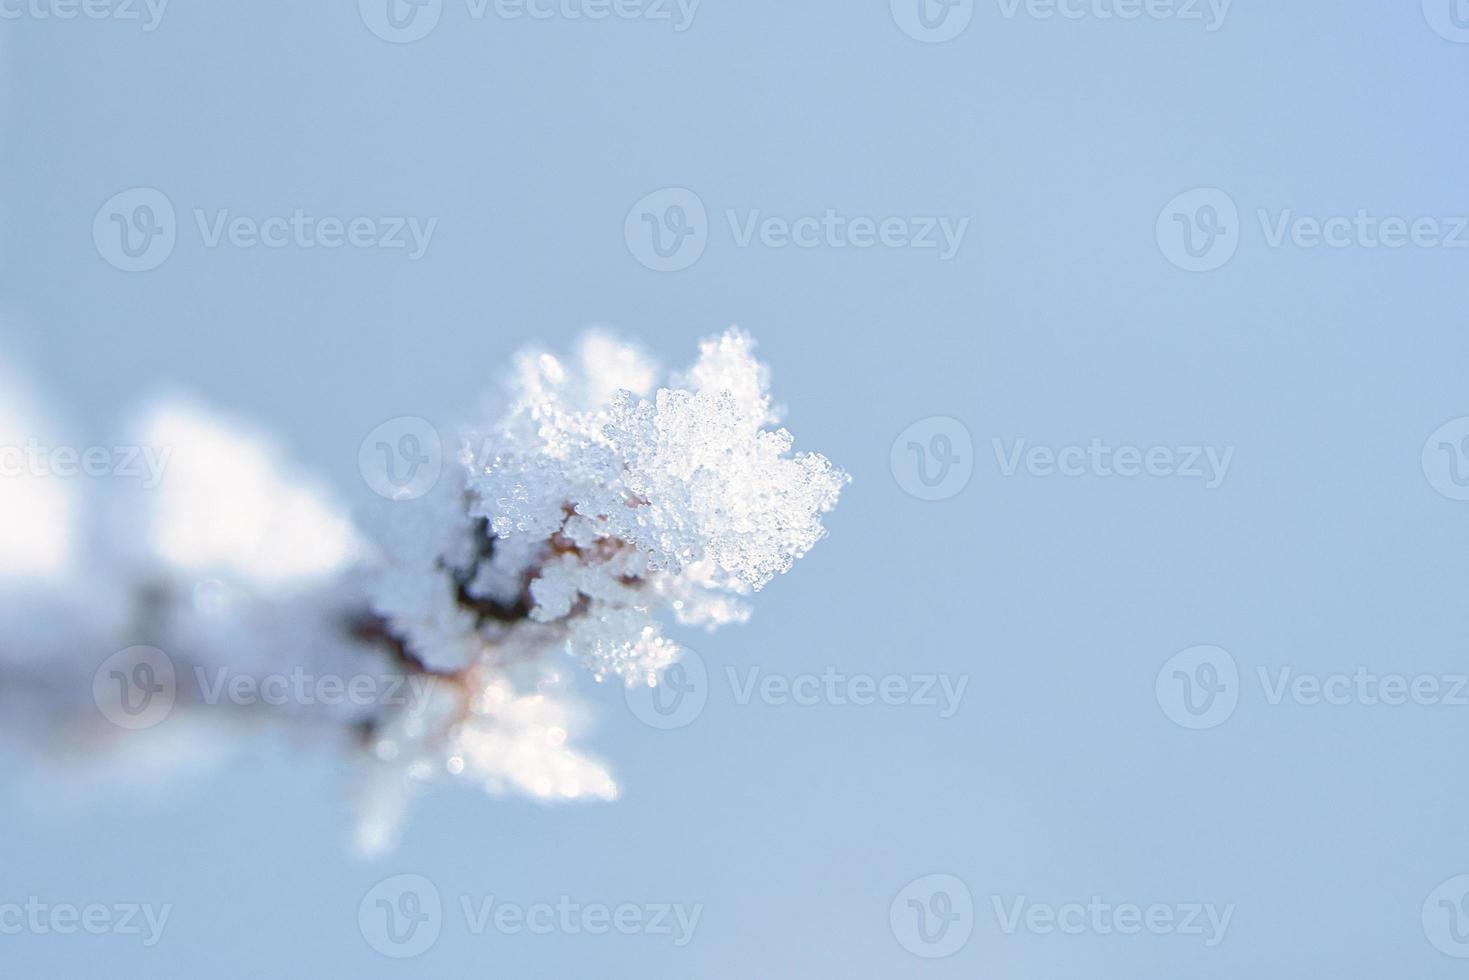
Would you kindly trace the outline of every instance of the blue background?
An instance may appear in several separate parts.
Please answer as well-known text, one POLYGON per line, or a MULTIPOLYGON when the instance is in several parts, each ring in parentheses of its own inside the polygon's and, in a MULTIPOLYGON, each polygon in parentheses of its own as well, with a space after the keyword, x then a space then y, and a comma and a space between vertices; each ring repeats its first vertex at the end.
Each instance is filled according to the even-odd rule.
POLYGON ((72 800, 16 760, 0 830, 0 899, 173 903, 165 940, 149 951, 129 937, 0 936, 5 976, 975 976, 1454 976, 1463 969, 1424 938, 1419 906, 1438 882, 1469 869, 1463 794, 1468 708, 1268 705, 1253 670, 1462 672, 1469 506, 1436 494, 1419 465, 1423 442, 1443 421, 1468 414, 1463 250, 1267 247, 1254 213, 1463 215, 1469 49, 1432 32, 1416 2, 1234 3, 1221 30, 1173 20, 1038 19, 980 2, 968 30, 947 44, 922 44, 899 31, 886 4, 705 0, 686 33, 665 22, 472 19, 452 0, 433 34, 410 45, 380 41, 350 3, 173 3, 154 32, 113 21, 3 21, 4 347, 63 407, 80 438, 106 441, 127 409, 164 384, 259 420, 364 512, 382 506, 357 473, 358 442, 385 417, 419 414, 448 426, 468 414, 522 342, 566 343, 587 323, 611 324, 678 366, 702 336, 736 322, 756 334, 800 445, 825 452, 854 474, 824 543, 759 597, 752 623, 694 640, 718 678, 727 664, 782 672, 947 673, 970 678, 956 717, 919 707, 737 705, 724 685, 691 727, 662 733, 639 724, 612 686, 580 685, 603 719, 592 741, 625 790, 617 804, 551 807, 442 788, 420 801, 399 851, 378 863, 349 856, 343 763, 328 747, 281 742, 160 791, 72 800), (453 922, 420 960, 382 959, 357 932, 357 901, 375 882, 398 871, 428 875, 443 893, 518 901, 703 902, 703 918, 688 948, 649 936, 472 936, 453 922), (246 213, 409 214, 440 218, 429 253, 203 248, 187 214, 193 206, 246 213), (779 214, 968 215, 964 249, 949 263, 929 251, 736 247, 721 219, 725 207, 779 214), (1095 893, 1111 901, 1236 903, 1226 942, 1206 950, 1200 937, 1003 934, 989 896, 1082 903, 1095 893), (1001 476, 990 439, 1064 446, 1099 436, 1114 444, 1236 446, 1227 481, 1001 476), (89 232, 100 203, 133 185, 163 189, 180 210, 179 246, 157 271, 126 275, 101 260, 89 232), (1157 670, 1177 651, 1204 642, 1227 648, 1246 676, 1240 707, 1223 726, 1196 733, 1171 723, 1153 695, 1157 670), (704 257, 677 274, 646 270, 623 242, 623 217, 639 197, 667 185, 698 192, 715 225, 704 257), (929 872, 958 875, 975 895, 974 937, 950 959, 915 959, 889 930, 888 905, 905 883, 929 872), (957 497, 926 503, 904 493, 888 467, 892 439, 914 421, 938 414, 961 418, 974 438, 974 478, 957 497), (1244 221, 1238 254, 1217 272, 1188 274, 1169 263, 1153 234, 1160 208, 1199 186, 1225 189, 1244 221))

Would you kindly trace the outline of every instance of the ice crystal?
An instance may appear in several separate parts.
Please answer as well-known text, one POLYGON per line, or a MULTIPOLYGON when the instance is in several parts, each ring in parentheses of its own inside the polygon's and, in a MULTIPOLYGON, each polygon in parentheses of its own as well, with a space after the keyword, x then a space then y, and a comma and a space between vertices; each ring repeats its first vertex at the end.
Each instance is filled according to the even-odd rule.
POLYGON ((761 588, 809 550, 823 534, 821 515, 832 508, 847 477, 817 453, 793 453, 790 433, 774 425, 766 367, 753 357, 753 341, 740 330, 703 342, 697 362, 652 392, 645 360, 596 336, 583 342, 575 369, 543 351, 522 354, 512 379, 508 411, 473 441, 467 480, 470 513, 484 518, 507 554, 478 585, 503 598, 508 583, 526 581, 531 617, 541 622, 569 621, 567 646, 586 661, 596 675, 647 683, 678 656, 677 646, 662 636, 655 616, 669 606, 680 621, 715 626, 744 617, 737 597, 761 588))

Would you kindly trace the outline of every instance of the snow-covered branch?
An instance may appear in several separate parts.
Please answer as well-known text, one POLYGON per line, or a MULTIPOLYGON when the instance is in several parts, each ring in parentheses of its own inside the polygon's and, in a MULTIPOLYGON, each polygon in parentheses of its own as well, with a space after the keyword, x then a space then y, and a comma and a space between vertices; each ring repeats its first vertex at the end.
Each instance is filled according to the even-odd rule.
MULTIPOLYGON (((142 479, 81 482, 58 479, 33 459, 0 474, 0 695, 6 733, 44 746, 139 755, 143 732, 156 742, 171 730, 233 737, 267 724, 336 736, 361 759, 364 774, 357 844, 369 853, 390 847, 413 786, 439 778, 468 779, 488 789, 545 799, 614 798, 618 787, 605 767, 573 746, 586 717, 569 692, 569 672, 581 664, 597 678, 651 686, 682 651, 662 630, 668 622, 711 629, 748 618, 748 599, 815 545, 847 476, 819 454, 796 452, 770 401, 767 371, 740 330, 704 341, 695 364, 659 386, 660 370, 637 349, 596 332, 585 337, 571 359, 532 349, 518 355, 509 376, 502 415, 465 428, 458 457, 427 492, 392 503, 386 521, 364 533, 312 479, 287 465, 267 438, 195 405, 176 401, 152 407, 128 436, 142 479)), ((13 383, 0 383, 0 447, 14 462, 55 440, 36 405, 13 383)))

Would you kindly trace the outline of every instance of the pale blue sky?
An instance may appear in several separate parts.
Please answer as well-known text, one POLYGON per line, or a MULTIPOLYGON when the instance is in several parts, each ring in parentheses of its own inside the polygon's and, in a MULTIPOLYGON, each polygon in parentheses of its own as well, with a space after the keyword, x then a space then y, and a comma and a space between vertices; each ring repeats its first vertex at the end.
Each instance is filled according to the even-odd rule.
POLYGON ((639 724, 614 688, 582 685, 603 718, 593 743, 625 788, 618 804, 549 808, 448 789, 423 800, 396 855, 372 864, 348 856, 342 764, 328 751, 281 744, 179 785, 165 801, 23 802, 0 817, 0 900, 172 903, 164 938, 0 936, 5 976, 284 976, 1139 977, 1456 976, 1463 968, 1426 935, 1422 908, 1436 885, 1469 870, 1463 752, 1469 706, 1273 703, 1258 673, 1447 675, 1466 670, 1461 608, 1469 575, 1469 505, 1436 492, 1420 459, 1430 433, 1469 412, 1462 308, 1468 248, 1270 243, 1281 219, 1432 218, 1447 239, 1463 214, 1469 47, 1436 33, 1418 2, 1232 3, 1218 27, 1204 2, 1200 18, 1101 18, 1113 0, 1067 3, 1076 20, 989 0, 953 40, 930 45, 904 33, 888 4, 704 0, 683 32, 669 19, 509 19, 446 0, 427 36, 402 45, 375 37, 353 3, 172 4, 150 32, 137 20, 4 20, 4 344, 95 440, 157 386, 181 387, 272 428, 357 508, 382 506, 357 473, 358 442, 385 417, 414 414, 452 425, 526 340, 563 343, 589 323, 611 324, 677 365, 702 336, 736 322, 758 337, 799 444, 825 452, 855 475, 823 544, 760 597, 752 623, 696 640, 712 679, 707 709, 691 726, 663 733, 639 724), (457 900, 703 903, 693 940, 680 949, 664 936, 471 934, 457 900), (404 250, 208 247, 193 213, 288 217, 297 208, 318 216, 438 218, 421 259, 404 250), (953 716, 919 706, 737 703, 724 669, 968 678, 953 716), (1006 932, 994 904, 1089 902, 1234 905, 1223 943, 1192 935, 1006 932), (1222 480, 1004 472, 1017 439, 1058 452, 1098 439, 1108 446, 1234 449, 1222 480), (418 960, 381 958, 358 931, 358 903, 376 881, 398 872, 428 876, 446 900, 443 934, 418 960), (130 187, 158 188, 178 213, 174 251, 152 272, 119 272, 97 251, 91 229, 103 202, 130 187), (1205 643, 1227 650, 1239 671, 1238 707, 1218 726, 1194 731, 1170 721, 1154 685, 1171 656, 1205 643), (890 905, 911 880, 951 874, 973 895, 972 936, 947 959, 916 959, 890 925, 890 905), (759 234, 740 244, 753 212, 790 221, 831 211, 917 236, 925 219, 969 220, 959 248, 793 246, 759 234), (889 466, 895 437, 935 415, 958 420, 972 442, 969 485, 940 501, 910 496, 889 466), (663 188, 687 188, 705 209, 703 253, 682 271, 652 272, 623 237, 635 202, 663 188), (1218 218, 1233 257, 1212 271, 1185 272, 1165 204, 1198 187, 1221 191, 1237 215, 1188 207, 1196 232, 1218 218))

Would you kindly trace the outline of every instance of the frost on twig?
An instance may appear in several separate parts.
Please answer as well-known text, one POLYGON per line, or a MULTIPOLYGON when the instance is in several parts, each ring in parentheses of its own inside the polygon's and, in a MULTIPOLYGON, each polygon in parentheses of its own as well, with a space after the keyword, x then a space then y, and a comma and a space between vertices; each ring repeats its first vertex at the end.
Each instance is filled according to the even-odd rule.
MULTIPOLYGON (((664 622, 711 628, 746 619, 749 598, 813 547, 847 477, 819 454, 796 452, 769 399, 767 374, 746 334, 731 330, 702 344, 695 365, 658 386, 660 371, 636 349, 594 332, 569 360, 531 349, 514 360, 502 414, 467 429, 459 455, 427 496, 393 503, 383 524, 367 536, 318 487, 282 466, 267 440, 185 403, 163 404, 143 417, 139 445, 167 448, 168 466, 157 487, 110 491, 102 507, 80 506, 75 485, 33 476, 0 480, 0 673, 5 700, 33 710, 19 733, 70 746, 115 737, 92 704, 98 662, 116 650, 141 644, 164 652, 177 681, 175 714, 345 734, 365 760, 358 845, 369 852, 390 846, 413 786, 435 778, 469 779, 492 791, 545 799, 614 798, 618 789, 606 769, 570 744, 586 718, 569 691, 571 669, 583 664, 595 678, 650 685, 681 655, 664 622), (398 677, 406 697, 363 704, 279 703, 266 710, 222 709, 218 679, 286 673, 398 677)), ((0 402, 0 444, 18 443, 38 430, 22 404, 0 402)), ((152 678, 157 664, 122 662, 122 674, 145 667, 152 678)))

